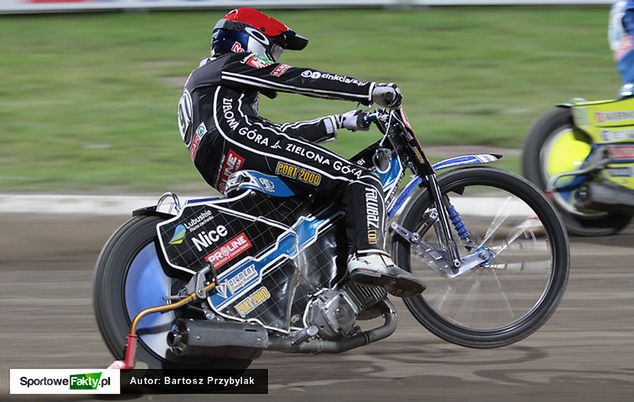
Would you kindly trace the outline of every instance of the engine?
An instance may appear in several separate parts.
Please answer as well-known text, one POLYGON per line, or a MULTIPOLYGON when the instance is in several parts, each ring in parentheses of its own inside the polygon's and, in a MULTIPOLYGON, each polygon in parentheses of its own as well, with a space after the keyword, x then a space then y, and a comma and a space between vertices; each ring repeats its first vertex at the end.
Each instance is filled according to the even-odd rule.
POLYGON ((336 339, 342 336, 350 336, 359 331, 356 323, 357 319, 370 319, 379 315, 380 311, 371 309, 388 295, 383 288, 361 286, 349 281, 340 289, 327 289, 318 294, 308 305, 306 320, 307 325, 315 325, 318 329, 318 334, 324 339, 336 339))

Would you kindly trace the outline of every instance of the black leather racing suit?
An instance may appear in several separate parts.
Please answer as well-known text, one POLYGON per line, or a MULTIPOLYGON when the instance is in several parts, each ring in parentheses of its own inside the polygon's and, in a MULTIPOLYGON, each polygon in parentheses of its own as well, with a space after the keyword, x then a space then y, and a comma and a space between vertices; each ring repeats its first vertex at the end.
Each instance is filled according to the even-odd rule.
POLYGON ((340 194, 346 216, 346 223, 350 252, 380 252, 384 250, 384 227, 385 215, 382 189, 378 177, 369 170, 361 167, 314 143, 334 138, 340 124, 334 115, 313 120, 288 124, 273 124, 258 115, 258 98, 259 92, 273 98, 277 91, 290 92, 310 96, 355 101, 369 106, 374 84, 343 76, 270 62, 248 53, 225 53, 215 57, 203 60, 198 68, 192 72, 187 81, 179 105, 179 129, 196 167, 210 185, 222 191, 229 176, 238 170, 251 169, 280 177, 297 193, 319 192, 331 196, 340 194))

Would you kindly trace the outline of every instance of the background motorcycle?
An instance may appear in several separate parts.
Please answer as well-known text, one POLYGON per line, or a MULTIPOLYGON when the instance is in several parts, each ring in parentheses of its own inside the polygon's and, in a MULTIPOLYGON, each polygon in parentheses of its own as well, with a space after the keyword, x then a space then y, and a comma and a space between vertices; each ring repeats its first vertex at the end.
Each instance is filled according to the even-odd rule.
POLYGON ((634 213, 634 99, 589 102, 581 101, 558 106, 542 116, 533 126, 525 142, 522 160, 522 174, 550 195, 570 234, 586 236, 610 235, 618 232, 627 226, 634 213))
MULTIPOLYGON (((138 345, 138 358, 154 368, 173 367, 245 368, 265 350, 304 353, 339 353, 386 338, 396 330, 396 313, 383 288, 360 286, 348 280, 346 265, 347 247, 341 213, 333 200, 317 196, 296 197, 280 178, 251 171, 239 171, 227 183, 227 197, 189 200, 182 208, 176 196, 167 194, 154 206, 135 211, 133 218, 114 233, 99 255, 94 278, 94 306, 99 328, 109 349, 118 360, 110 366, 123 369, 133 367, 138 345), (384 323, 376 328, 369 320, 383 316, 384 323)), ((431 166, 402 109, 391 111, 379 110, 366 116, 367 122, 374 121, 384 137, 352 158, 357 164, 373 169, 382 180, 390 221, 390 249, 397 265, 418 275, 429 286, 422 295, 405 299, 406 306, 419 322, 439 337, 463 346, 479 348, 497 347, 517 342, 538 329, 552 315, 563 295, 569 271, 568 237, 554 209, 536 187, 518 175, 495 169, 475 166, 497 160, 500 155, 485 154, 454 157, 431 166), (399 183, 406 168, 413 172, 411 181, 399 192, 399 183), (461 167, 447 174, 437 178, 435 170, 461 167)))

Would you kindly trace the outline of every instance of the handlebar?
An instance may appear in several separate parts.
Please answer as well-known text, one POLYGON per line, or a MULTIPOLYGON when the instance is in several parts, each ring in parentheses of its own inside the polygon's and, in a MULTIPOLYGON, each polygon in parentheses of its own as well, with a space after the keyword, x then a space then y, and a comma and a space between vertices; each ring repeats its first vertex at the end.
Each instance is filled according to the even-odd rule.
POLYGON ((395 126, 399 127, 402 131, 409 132, 412 136, 414 134, 401 107, 394 109, 376 109, 371 112, 362 112, 361 122, 368 128, 372 123, 376 123, 377 127, 382 134, 385 134, 395 126))
POLYGON ((397 152, 410 161, 415 172, 422 175, 431 174, 434 172, 431 164, 425 154, 422 146, 418 140, 403 110, 400 107, 395 109, 377 109, 372 112, 367 113, 363 112, 362 120, 369 127, 370 124, 375 123, 380 132, 386 136, 392 144, 397 152))

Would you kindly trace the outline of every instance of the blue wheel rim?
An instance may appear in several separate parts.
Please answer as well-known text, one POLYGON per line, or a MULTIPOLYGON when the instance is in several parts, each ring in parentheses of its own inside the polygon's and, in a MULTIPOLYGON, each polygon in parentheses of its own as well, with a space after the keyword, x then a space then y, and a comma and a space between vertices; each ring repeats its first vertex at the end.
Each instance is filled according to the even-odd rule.
MULTIPOLYGON (((148 308, 166 304, 164 297, 171 294, 171 278, 165 274, 158 256, 154 242, 150 242, 135 256, 130 265, 125 280, 125 304, 130 321, 141 311, 148 308)), ((137 332, 140 340, 153 352, 166 359, 168 349, 166 338, 176 316, 172 311, 164 314, 151 314, 140 320, 137 332)))

